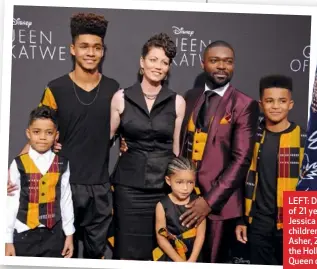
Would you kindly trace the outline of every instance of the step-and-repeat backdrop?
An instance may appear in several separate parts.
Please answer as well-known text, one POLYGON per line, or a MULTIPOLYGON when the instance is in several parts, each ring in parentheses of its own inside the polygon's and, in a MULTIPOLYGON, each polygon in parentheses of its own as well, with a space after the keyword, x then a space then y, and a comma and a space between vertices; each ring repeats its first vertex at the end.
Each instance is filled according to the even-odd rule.
MULTIPOLYGON (((71 16, 77 12, 93 12, 104 15, 109 22, 107 33, 105 40, 108 50, 102 69, 104 74, 117 80, 121 87, 127 87, 136 81, 139 68, 139 60, 142 46, 151 36, 160 32, 164 32, 168 34, 174 39, 177 46, 177 55, 172 64, 171 75, 169 79, 169 86, 181 94, 195 85, 203 84, 201 77, 201 59, 204 49, 210 42, 221 39, 231 43, 235 50, 236 56, 235 71, 232 83, 239 89, 255 99, 259 97, 258 88, 259 80, 262 76, 274 73, 278 73, 291 76, 294 81, 294 94, 295 106, 289 117, 306 129, 307 119, 309 80, 310 37, 311 21, 310 16, 288 15, 236 14, 225 13, 137 10, 103 9, 16 6, 14 10, 12 45, 12 71, 10 125, 9 163, 19 153, 26 142, 25 133, 29 112, 38 105, 47 82, 72 70, 72 63, 69 51, 71 40, 69 24, 71 16)), ((238 245, 235 251, 233 262, 240 263, 246 262, 247 258, 236 250, 245 251, 238 245)), ((111 153, 110 169, 112 169, 117 158, 118 148, 114 147, 111 153)))

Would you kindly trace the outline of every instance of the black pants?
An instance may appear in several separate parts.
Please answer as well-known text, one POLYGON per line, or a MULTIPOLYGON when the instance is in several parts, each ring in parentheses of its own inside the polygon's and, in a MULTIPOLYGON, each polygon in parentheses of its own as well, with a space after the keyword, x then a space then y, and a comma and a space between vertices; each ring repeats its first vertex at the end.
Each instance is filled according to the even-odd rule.
POLYGON ((110 187, 110 183, 95 185, 87 185, 71 184, 74 208, 75 220, 75 228, 76 230, 74 238, 74 253, 73 257, 79 257, 79 241, 82 241, 83 245, 83 258, 98 259, 104 258, 107 244, 107 237, 112 218, 112 210, 113 206, 112 197, 112 193, 110 187))
POLYGON ((250 264, 267 265, 283 265, 283 230, 277 230, 275 218, 270 216, 265 216, 257 214, 253 219, 251 224, 248 229, 248 237, 250 256, 250 264))
POLYGON ((61 254, 64 247, 65 237, 62 229, 61 220, 51 229, 45 228, 37 228, 20 233, 14 232, 14 239, 13 243, 15 248, 16 256, 41 257, 53 257, 57 258, 59 257, 63 257, 61 254))

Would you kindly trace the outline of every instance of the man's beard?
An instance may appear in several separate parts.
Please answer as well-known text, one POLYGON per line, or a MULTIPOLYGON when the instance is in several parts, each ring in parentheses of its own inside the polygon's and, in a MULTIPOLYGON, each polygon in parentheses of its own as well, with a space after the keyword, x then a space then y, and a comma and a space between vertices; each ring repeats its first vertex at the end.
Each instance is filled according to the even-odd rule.
POLYGON ((206 83, 211 86, 212 86, 213 89, 220 88, 218 87, 222 87, 231 81, 232 77, 232 74, 230 77, 230 75, 226 77, 227 78, 221 81, 216 81, 218 80, 209 73, 205 71, 206 83))

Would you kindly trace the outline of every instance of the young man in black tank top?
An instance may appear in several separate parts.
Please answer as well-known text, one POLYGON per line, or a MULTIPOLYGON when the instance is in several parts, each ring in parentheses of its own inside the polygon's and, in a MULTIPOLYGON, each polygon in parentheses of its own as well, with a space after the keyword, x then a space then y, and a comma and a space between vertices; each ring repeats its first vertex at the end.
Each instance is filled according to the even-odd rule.
MULTIPOLYGON (((70 49, 74 62, 74 70, 71 72, 49 82, 42 97, 40 104, 49 106, 58 112, 60 127, 60 136, 59 143, 60 154, 64 155, 71 161, 70 178, 75 214, 75 243, 79 240, 83 242, 84 252, 82 257, 97 259, 104 258, 107 234, 112 218, 112 195, 110 187, 108 169, 110 142, 110 103, 113 95, 119 88, 118 82, 101 74, 99 68, 104 56, 104 39, 108 23, 103 17, 91 13, 87 14, 79 13, 71 18, 71 27, 72 43, 70 49)), ((73 256, 82 256, 75 252, 73 256)), ((28 145, 24 150, 28 150, 28 145)))
POLYGON ((299 177, 300 167, 302 162, 306 137, 306 133, 296 124, 288 120, 288 113, 293 108, 292 91, 292 80, 287 77, 277 75, 263 78, 260 83, 260 105, 264 114, 264 118, 259 125, 256 137, 256 143, 254 152, 245 187, 245 218, 241 220, 236 228, 236 236, 238 241, 244 243, 248 242, 250 247, 250 260, 251 264, 275 265, 283 265, 283 192, 295 190, 299 177))

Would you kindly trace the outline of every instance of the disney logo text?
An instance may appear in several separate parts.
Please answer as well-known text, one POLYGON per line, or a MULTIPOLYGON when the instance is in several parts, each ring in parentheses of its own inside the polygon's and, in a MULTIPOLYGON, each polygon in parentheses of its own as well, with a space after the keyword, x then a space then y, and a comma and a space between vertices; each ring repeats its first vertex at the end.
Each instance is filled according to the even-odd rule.
POLYGON ((177 35, 181 34, 188 35, 191 37, 194 33, 194 31, 184 30, 184 27, 178 28, 180 27, 172 26, 173 32, 173 33, 177 35))
POLYGON ((32 24, 32 22, 28 21, 23 21, 19 18, 15 19, 14 17, 13 19, 13 25, 24 25, 28 27, 29 28, 32 24))

